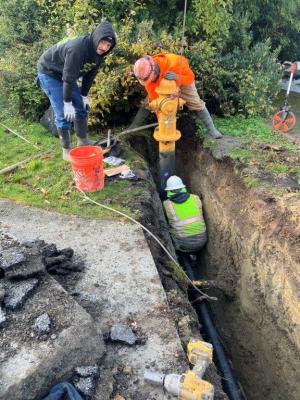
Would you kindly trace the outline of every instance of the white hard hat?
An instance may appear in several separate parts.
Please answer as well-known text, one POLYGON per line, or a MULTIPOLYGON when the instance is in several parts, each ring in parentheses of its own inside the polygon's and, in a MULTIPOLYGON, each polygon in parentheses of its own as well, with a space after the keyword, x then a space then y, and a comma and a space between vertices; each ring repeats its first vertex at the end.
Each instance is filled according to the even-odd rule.
POLYGON ((180 177, 179 177, 175 175, 169 177, 166 183, 166 186, 165 191, 170 191, 183 188, 187 187, 183 184, 183 183, 180 177))

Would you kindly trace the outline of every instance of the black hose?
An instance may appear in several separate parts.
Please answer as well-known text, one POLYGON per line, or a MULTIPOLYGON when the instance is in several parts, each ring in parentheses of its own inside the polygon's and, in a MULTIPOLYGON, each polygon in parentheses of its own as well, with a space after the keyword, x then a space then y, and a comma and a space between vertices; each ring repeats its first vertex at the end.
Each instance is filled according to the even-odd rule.
MULTIPOLYGON (((231 400, 245 400, 245 397, 235 377, 226 355, 218 333, 213 323, 211 316, 211 309, 207 300, 203 299, 197 300, 199 298, 199 294, 195 289, 191 289, 191 300, 196 311, 205 333, 213 345, 214 351, 214 357, 216 365, 222 377, 222 381, 223 389, 231 400)), ((195 274, 188 256, 182 253, 179 257, 184 268, 188 276, 192 281, 195 280, 195 274)))

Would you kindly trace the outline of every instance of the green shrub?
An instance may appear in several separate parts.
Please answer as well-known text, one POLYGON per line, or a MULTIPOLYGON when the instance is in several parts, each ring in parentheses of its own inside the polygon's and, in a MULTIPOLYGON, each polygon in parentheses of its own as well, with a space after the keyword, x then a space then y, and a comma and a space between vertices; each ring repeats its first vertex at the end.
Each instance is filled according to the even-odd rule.
POLYGON ((165 51, 174 52, 178 52, 180 44, 178 40, 164 30, 157 34, 153 29, 153 25, 152 21, 144 21, 137 24, 133 18, 129 16, 120 24, 118 32, 118 45, 112 54, 106 58, 105 68, 99 72, 96 78, 96 84, 91 88, 92 108, 91 122, 97 124, 103 125, 111 122, 122 121, 122 115, 125 117, 131 114, 139 104, 141 99, 145 97, 145 91, 137 81, 133 74, 132 67, 137 58, 145 54, 151 54, 165 51))
POLYGON ((5 71, 5 75, 0 80, 0 89, 3 94, 7 94, 11 101, 21 114, 34 120, 41 116, 43 112, 48 105, 48 101, 46 97, 38 86, 36 80, 36 54, 41 53, 41 47, 40 43, 34 43, 32 47, 20 43, 15 49, 14 52, 6 52, 5 60, 0 59, 0 71, 5 71))
POLYGON ((299 9, 300 5, 300 0, 263 0, 234 0, 234 9, 239 11, 241 15, 246 16, 249 21, 249 30, 253 35, 253 43, 258 43, 270 38, 271 42, 271 49, 280 49, 279 57, 281 61, 290 60, 295 61, 300 59, 300 49, 299 47, 300 35, 299 9))
MULTIPOLYGON (((18 0, 0 0, 1 13, 0 20, 0 66, 0 87, 15 102, 22 113, 31 118, 38 118, 48 104, 47 98, 35 84, 36 62, 44 50, 64 37, 87 33, 97 25, 103 17, 113 23, 118 35, 118 44, 111 55, 107 57, 103 70, 99 72, 90 93, 92 102, 91 123, 101 125, 125 122, 134 111, 145 93, 132 74, 132 65, 138 57, 147 53, 170 52, 180 53, 183 9, 184 2, 173 0, 125 0, 121 2, 112 0, 75 0, 71 2, 66 0, 25 0, 20 7, 18 0)), ((237 0, 194 0, 188 3, 186 33, 187 46, 185 53, 195 73, 201 96, 207 103, 210 109, 220 115, 227 115, 240 113, 246 116, 267 113, 273 97, 277 91, 277 83, 280 75, 276 61, 277 52, 272 52, 269 40, 252 45, 252 35, 249 31, 250 21, 246 16, 233 11, 237 0)))
POLYGON ((262 115, 269 114, 272 102, 279 90, 280 73, 280 67, 276 59, 277 53, 270 50, 270 44, 267 40, 266 42, 257 44, 253 47, 243 46, 234 48, 231 52, 223 54, 217 49, 202 42, 195 43, 189 50, 189 58, 196 74, 201 96, 207 103, 209 108, 215 113, 226 116, 239 113, 245 116, 262 115))

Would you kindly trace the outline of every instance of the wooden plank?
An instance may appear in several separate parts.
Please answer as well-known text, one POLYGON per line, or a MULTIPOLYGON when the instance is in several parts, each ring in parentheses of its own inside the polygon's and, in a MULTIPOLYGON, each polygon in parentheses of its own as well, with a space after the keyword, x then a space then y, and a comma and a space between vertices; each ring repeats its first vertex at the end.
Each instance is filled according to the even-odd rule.
POLYGON ((109 177, 120 174, 121 173, 127 171, 128 171, 131 169, 125 164, 114 168, 106 169, 104 170, 104 174, 109 177))

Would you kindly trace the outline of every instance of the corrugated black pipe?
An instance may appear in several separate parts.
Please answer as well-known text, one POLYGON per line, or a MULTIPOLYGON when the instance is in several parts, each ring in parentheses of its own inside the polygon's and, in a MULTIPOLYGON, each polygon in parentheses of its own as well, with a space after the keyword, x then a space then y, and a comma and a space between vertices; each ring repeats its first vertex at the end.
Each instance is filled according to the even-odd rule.
MULTIPOLYGON (((213 323, 211 316, 211 311, 210 306, 207 300, 200 299, 197 301, 199 294, 196 290, 191 290, 190 294, 192 303, 197 313, 199 320, 202 325, 206 335, 212 344, 214 349, 214 360, 219 371, 222 377, 222 381, 223 389, 231 400, 246 400, 246 399, 235 377, 226 355, 219 335, 213 323)), ((179 259, 190 279, 195 281, 195 273, 191 264, 188 256, 184 254, 180 254, 179 259)))

